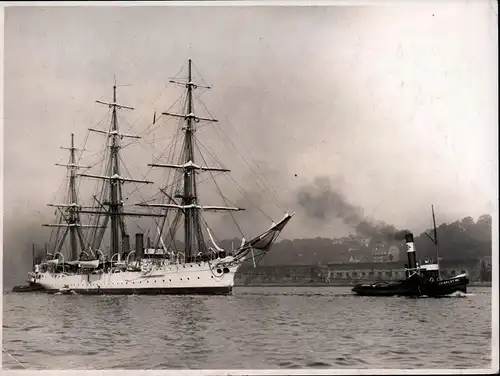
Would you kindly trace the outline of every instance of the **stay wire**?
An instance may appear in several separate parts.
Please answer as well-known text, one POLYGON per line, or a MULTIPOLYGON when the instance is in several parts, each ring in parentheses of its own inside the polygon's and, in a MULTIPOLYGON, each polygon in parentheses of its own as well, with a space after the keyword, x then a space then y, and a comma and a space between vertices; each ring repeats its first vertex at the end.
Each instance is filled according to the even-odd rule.
MULTIPOLYGON (((223 194, 213 175, 213 172, 209 170, 209 173, 219 193, 227 205, 228 201, 233 205, 223 194)), ((200 155, 203 160, 204 164, 208 166, 207 162, 205 158, 198 145, 199 141, 196 136, 194 136, 195 144, 195 145, 198 150, 200 155)), ((238 230, 242 236, 244 236, 243 232, 235 218, 233 213, 229 212, 238 230)))
MULTIPOLYGON (((167 89, 170 85, 171 84, 169 81, 168 83, 164 85, 164 87, 158 96, 151 102, 150 106, 154 105, 167 89)), ((130 126, 127 130, 127 132, 139 122, 145 115, 141 116, 139 116, 135 121, 134 119, 133 124, 130 124, 130 126)), ((175 76, 171 77, 171 79, 175 79, 181 74, 184 69, 185 65, 185 62, 181 67, 180 69, 175 76)))
MULTIPOLYGON (((234 179, 231 175, 226 175, 226 177, 232 181, 236 186, 237 189, 257 210, 267 218, 272 221, 272 218, 261 209, 251 198, 244 190, 234 179)), ((219 159, 204 146, 198 138, 198 142, 207 152, 210 155, 217 161, 221 164, 222 164, 219 159)))
MULTIPOLYGON (((280 210, 284 209, 280 206, 275 194, 277 191, 267 178, 261 169, 259 165, 253 156, 253 155, 249 149, 243 141, 234 127, 226 116, 225 117, 227 122, 233 130, 242 145, 247 151, 255 164, 260 171, 261 175, 257 174, 242 154, 238 152, 238 148, 234 144, 231 139, 227 136, 218 123, 214 128, 217 132, 217 128, 218 128, 226 140, 230 143, 234 150, 240 157, 245 163, 256 178, 260 181, 264 188, 266 188, 266 183, 261 179, 264 178, 267 182, 267 186, 271 191, 271 195, 275 204, 280 210)), ((208 114, 214 119, 214 116, 208 109, 204 103, 201 99, 198 100, 208 114)))

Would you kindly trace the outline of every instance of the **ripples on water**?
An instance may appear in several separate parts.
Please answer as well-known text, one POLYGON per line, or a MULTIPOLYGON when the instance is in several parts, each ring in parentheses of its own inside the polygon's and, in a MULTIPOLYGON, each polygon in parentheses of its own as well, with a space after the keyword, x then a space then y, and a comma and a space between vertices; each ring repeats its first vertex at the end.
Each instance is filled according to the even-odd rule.
MULTIPOLYGON (((95 296, 4 293, 3 298, 3 348, 27 368, 36 369, 264 369, 274 368, 489 368, 491 360, 491 288, 471 288, 466 296, 438 299, 425 299, 358 297, 351 294, 349 288, 333 287, 308 288, 304 287, 255 287, 251 288, 235 288, 233 296, 95 296)), ((3 354, 3 368, 20 368, 7 354, 3 354)))

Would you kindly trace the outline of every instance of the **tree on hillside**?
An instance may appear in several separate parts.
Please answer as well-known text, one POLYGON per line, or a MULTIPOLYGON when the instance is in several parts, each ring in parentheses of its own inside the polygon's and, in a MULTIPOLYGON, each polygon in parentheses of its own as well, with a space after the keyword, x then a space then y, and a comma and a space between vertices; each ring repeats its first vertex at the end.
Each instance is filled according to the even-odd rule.
MULTIPOLYGON (((439 256, 446 259, 472 259, 491 255, 491 215, 481 215, 476 223, 472 217, 466 217, 459 221, 456 221, 449 224, 441 224, 437 229, 437 233, 439 249, 439 256)), ((436 259, 436 247, 426 234, 423 233, 415 239, 418 253, 420 257, 428 257, 436 259)), ((432 230, 426 230, 427 233, 433 236, 432 230)))

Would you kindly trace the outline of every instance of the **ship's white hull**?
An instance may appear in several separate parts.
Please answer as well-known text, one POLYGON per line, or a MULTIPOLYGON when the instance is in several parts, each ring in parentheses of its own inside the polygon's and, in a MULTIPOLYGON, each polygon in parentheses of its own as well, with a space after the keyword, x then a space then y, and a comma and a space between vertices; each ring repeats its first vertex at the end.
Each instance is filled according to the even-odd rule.
POLYGON ((225 273, 223 268, 211 268, 208 262, 200 263, 173 264, 157 267, 146 273, 139 271, 126 271, 110 273, 92 274, 76 274, 54 273, 47 272, 39 274, 38 282, 42 285, 47 292, 56 292, 70 290, 80 294, 106 294, 119 295, 142 294, 227 294, 231 293, 234 282, 234 276, 240 264, 228 267, 225 273))

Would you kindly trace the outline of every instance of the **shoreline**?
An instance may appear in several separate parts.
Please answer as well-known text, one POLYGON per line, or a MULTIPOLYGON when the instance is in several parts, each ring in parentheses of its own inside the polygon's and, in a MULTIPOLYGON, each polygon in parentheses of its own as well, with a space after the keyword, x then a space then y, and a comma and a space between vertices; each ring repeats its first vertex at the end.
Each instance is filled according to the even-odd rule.
MULTIPOLYGON (((362 281, 358 281, 354 283, 348 283, 339 281, 338 283, 325 283, 321 282, 301 283, 285 283, 281 282, 271 283, 254 283, 246 285, 244 284, 235 284, 233 288, 238 288, 242 287, 246 288, 259 287, 352 287, 358 283, 363 283, 362 281)), ((471 287, 485 287, 492 288, 492 282, 470 282, 468 286, 471 287)), ((12 287, 8 287, 4 286, 3 292, 12 292, 12 287)))
MULTIPOLYGON (((297 283, 258 283, 245 285, 243 284, 235 284, 234 286, 235 288, 242 287, 250 288, 253 287, 352 287, 358 283, 364 283, 361 281, 358 282, 349 284, 349 283, 297 283)), ((471 287, 487 287, 492 288, 492 282, 470 282, 468 286, 471 287)))

